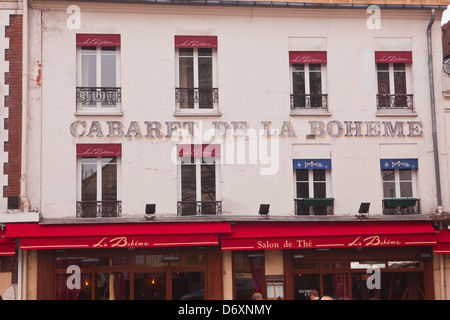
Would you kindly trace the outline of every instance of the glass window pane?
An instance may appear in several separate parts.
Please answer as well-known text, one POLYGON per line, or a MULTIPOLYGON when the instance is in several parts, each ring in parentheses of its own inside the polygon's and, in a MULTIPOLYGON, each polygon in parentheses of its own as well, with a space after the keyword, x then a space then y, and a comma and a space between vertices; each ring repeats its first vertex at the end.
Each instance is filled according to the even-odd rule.
POLYGON ((313 95, 318 94, 322 94, 321 77, 321 65, 319 64, 310 64, 309 67, 310 73, 309 71, 310 83, 310 94, 313 95))
POLYGON ((395 94, 406 94, 406 75, 405 70, 394 70, 394 86, 395 94))
POLYGON ((196 166, 194 165, 181 165, 181 191, 182 201, 196 201, 196 166))
POLYGON ((130 281, 129 272, 103 272, 96 274, 95 289, 95 300, 129 300, 130 281))
POLYGON ((194 91, 192 90, 194 87, 194 76, 193 49, 179 49, 179 78, 180 96, 180 108, 194 108, 194 91))
POLYGON ((298 170, 296 170, 296 180, 299 181, 308 181, 309 179, 309 177, 308 170, 302 169, 298 170))
POLYGON ((91 286, 92 282, 90 273, 81 273, 80 282, 81 288, 79 289, 74 288, 70 289, 67 284, 68 279, 70 284, 75 284, 70 282, 69 277, 74 275, 72 274, 56 274, 56 300, 91 300, 92 296, 91 295, 91 286))
POLYGON ((386 198, 394 198, 396 197, 396 193, 395 184, 394 182, 384 182, 383 185, 383 196, 386 198))
POLYGON ((313 172, 313 180, 316 181, 326 181, 326 172, 327 171, 323 170, 314 169, 313 172))
POLYGON ((383 181, 395 181, 395 171, 393 170, 382 170, 383 181))
POLYGON ((116 74, 116 47, 102 47, 101 50, 101 87, 117 87, 116 74))
POLYGON ((309 198, 309 183, 307 182, 303 182, 301 183, 297 183, 297 198, 309 198))
POLYGON ((320 182, 315 182, 314 185, 314 198, 326 198, 326 183, 320 182))
POLYGON ((323 295, 328 296, 336 300, 350 300, 349 274, 323 274, 323 295))
POLYGON ((378 63, 377 66, 378 89, 378 94, 388 94, 390 93, 389 74, 389 69, 388 64, 384 64, 378 63))
POLYGON ((293 76, 292 74, 293 80, 293 94, 305 94, 305 77, 304 68, 303 64, 294 64, 293 67, 293 76))
POLYGON ((96 53, 97 47, 81 47, 81 81, 80 85, 83 87, 97 87, 97 82, 96 73, 97 75, 96 66, 96 53))
POLYGON ((117 157, 111 157, 105 158, 105 156, 102 160, 102 201, 117 201, 117 157))
POLYGON ((216 197, 216 180, 215 165, 207 165, 205 164, 201 166, 201 202, 215 202, 213 203, 202 203, 202 214, 216 214, 216 203, 215 205, 216 197))
POLYGON ((204 272, 172 272, 172 300, 204 300, 204 272))
POLYGON ((81 178, 82 182, 81 191, 81 201, 97 201, 97 158, 81 158, 81 178))
POLYGON ((319 297, 321 296, 320 287, 320 274, 306 274, 300 273, 294 275, 294 286, 295 300, 311 300, 309 295, 311 290, 317 290, 319 293, 319 297))
POLYGON ((157 255, 153 254, 151 255, 136 255, 135 259, 135 263, 136 267, 150 267, 167 266, 169 262, 163 262, 163 255, 157 255))
POLYGON ((134 300, 163 300, 167 299, 166 292, 166 272, 153 272, 151 273, 134 273, 134 300))
POLYGON ((262 286, 264 282, 264 258, 263 253, 259 252, 251 253, 247 252, 233 253, 233 265, 235 272, 235 280, 236 300, 249 300, 255 292, 262 293, 262 286))
POLYGON ((412 182, 400 182, 400 197, 411 197, 413 196, 412 187, 412 182))
POLYGON ((409 169, 405 169, 403 170, 399 170, 400 181, 411 181, 412 179, 412 171, 409 169))

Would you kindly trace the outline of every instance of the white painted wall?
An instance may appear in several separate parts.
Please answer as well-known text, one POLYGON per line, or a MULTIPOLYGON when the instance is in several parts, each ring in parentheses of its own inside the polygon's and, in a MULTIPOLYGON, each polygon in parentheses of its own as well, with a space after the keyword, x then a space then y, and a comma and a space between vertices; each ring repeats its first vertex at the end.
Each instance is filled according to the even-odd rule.
MULTIPOLYGON (((29 196, 32 207, 39 206, 44 219, 75 217, 76 189, 76 163, 75 144, 122 142, 122 196, 124 217, 142 216, 146 203, 157 203, 157 214, 176 215, 177 187, 177 166, 169 158, 176 142, 165 139, 143 139, 74 138, 68 129, 74 121, 101 121, 106 137, 106 121, 115 120, 123 122, 126 130, 130 121, 138 121, 145 132, 144 121, 200 121, 204 128, 213 128, 212 121, 247 121, 251 129, 263 129, 262 121, 272 121, 272 129, 281 129, 283 121, 290 121, 297 137, 279 139, 279 168, 275 175, 262 175, 259 164, 224 164, 220 168, 223 214, 256 215, 260 203, 271 203, 270 215, 293 215, 294 205, 293 157, 331 157, 333 166, 331 177, 336 215, 355 214, 361 201, 372 202, 370 214, 381 214, 382 187, 379 161, 381 157, 419 157, 418 193, 424 213, 436 211, 427 57, 426 29, 430 16, 429 11, 381 11, 381 30, 367 29, 366 20, 370 15, 363 10, 302 10, 298 9, 199 7, 136 5, 125 6, 112 4, 100 6, 81 4, 81 29, 69 30, 65 23, 69 16, 63 4, 33 3, 36 29, 42 24, 42 47, 39 46, 40 36, 31 39, 32 52, 42 66, 41 86, 32 80, 30 103, 30 149, 29 164, 29 196), (77 33, 121 33, 121 58, 122 116, 75 116, 76 58, 75 35, 77 33), (219 44, 218 56, 219 110, 222 115, 215 117, 174 117, 175 59, 174 36, 184 34, 217 35, 219 44), (327 77, 329 116, 291 116, 289 103, 290 83, 288 54, 294 38, 321 38, 328 56, 327 77), (376 75, 374 51, 382 38, 402 38, 392 42, 391 50, 404 50, 405 43, 409 44, 413 53, 412 78, 416 116, 376 116, 376 75), (311 130, 308 121, 422 121, 424 138, 369 138, 331 137, 306 139, 311 130), (48 11, 50 5, 58 6, 48 11)), ((433 28, 433 44, 436 92, 442 92, 439 72, 442 59, 439 18, 433 28)), ((438 107, 438 125, 440 144, 445 143, 444 109, 438 107)), ((441 166, 446 169, 448 158, 441 154, 441 166)), ((448 170, 442 170, 442 182, 448 180, 448 170)), ((449 210, 449 198, 444 196, 444 210, 449 210)), ((443 105, 442 96, 436 95, 437 106, 443 105)), ((448 194, 449 184, 444 182, 443 195, 448 194)))

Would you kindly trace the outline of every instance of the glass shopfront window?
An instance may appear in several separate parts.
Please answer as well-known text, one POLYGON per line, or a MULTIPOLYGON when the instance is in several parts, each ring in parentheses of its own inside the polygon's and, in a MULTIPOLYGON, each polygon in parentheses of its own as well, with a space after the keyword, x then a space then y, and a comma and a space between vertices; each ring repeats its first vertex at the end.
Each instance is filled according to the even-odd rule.
POLYGON ((174 250, 157 252, 151 250, 137 249, 129 251, 116 250, 112 251, 104 250, 78 251, 72 250, 55 253, 54 265, 55 269, 55 299, 60 300, 175 300, 179 299, 188 300, 203 300, 205 296, 205 275, 207 263, 207 254, 201 249, 188 249, 181 253, 174 250))
POLYGON ((292 267, 293 293, 292 299, 301 300, 309 300, 309 294, 311 290, 317 290, 320 297, 328 296, 335 300, 428 300, 430 295, 425 274, 432 268, 431 258, 420 258, 420 253, 412 251, 400 257, 401 251, 392 251, 390 258, 388 253, 355 251, 341 251, 337 254, 333 252, 321 255, 312 250, 306 253, 292 252, 289 259, 284 261, 292 267), (365 259, 364 256, 369 256, 374 253, 374 259, 365 259))
POLYGON ((264 280, 264 255, 262 251, 250 252, 243 251, 245 252, 233 252, 233 268, 235 292, 235 299, 240 300, 249 300, 255 292, 264 294, 263 292, 265 283, 264 280))

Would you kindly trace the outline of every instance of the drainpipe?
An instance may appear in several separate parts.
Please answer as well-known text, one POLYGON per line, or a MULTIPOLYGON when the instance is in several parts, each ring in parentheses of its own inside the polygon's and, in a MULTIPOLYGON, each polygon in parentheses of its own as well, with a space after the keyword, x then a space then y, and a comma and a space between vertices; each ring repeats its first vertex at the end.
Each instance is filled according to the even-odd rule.
POLYGON ((435 177, 436 181, 437 203, 437 213, 442 215, 442 206, 441 185, 440 176, 439 161, 439 157, 437 137, 436 121, 435 98, 434 79, 433 70, 432 47, 431 29, 435 19, 435 11, 433 8, 431 12, 431 17, 427 29, 428 51, 429 82, 430 88, 431 111, 432 121, 432 129, 433 145, 434 157, 435 177))
POLYGON ((30 212, 30 204, 27 195, 27 182, 26 184, 27 176, 27 143, 28 107, 28 19, 29 21, 28 12, 28 0, 23 0, 22 5, 23 5, 22 30, 22 134, 21 157, 21 171, 20 190, 21 208, 23 212, 30 212))

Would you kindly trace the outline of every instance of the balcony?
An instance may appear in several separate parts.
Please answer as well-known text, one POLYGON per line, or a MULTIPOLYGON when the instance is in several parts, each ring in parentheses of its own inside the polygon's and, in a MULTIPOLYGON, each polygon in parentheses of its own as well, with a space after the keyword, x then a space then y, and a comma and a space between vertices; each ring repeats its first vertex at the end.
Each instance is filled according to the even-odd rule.
POLYGON ((333 210, 334 198, 304 198, 302 199, 294 199, 295 205, 295 215, 333 215, 333 210))
POLYGON ((180 216, 205 215, 222 215, 222 201, 177 201, 177 215, 180 216))
POLYGON ((377 94, 377 108, 379 111, 390 110, 406 110, 413 111, 413 94, 377 94))
POLYGON ((76 216, 79 218, 112 217, 120 217, 122 212, 122 206, 121 201, 77 201, 76 212, 76 216))
POLYGON ((318 110, 327 111, 327 94, 291 94, 290 104, 291 106, 291 110, 318 110))
POLYGON ((104 106, 110 106, 114 107, 121 102, 121 87, 76 87, 76 101, 81 104, 82 107, 87 106, 94 106, 98 103, 104 106))
POLYGON ((383 200, 383 215, 394 215, 415 214, 420 214, 420 199, 414 198, 387 198, 383 200))
POLYGON ((218 103, 218 88, 175 88, 175 103, 179 104, 179 108, 184 109, 192 109, 195 107, 201 109, 213 109, 214 105, 218 103))

